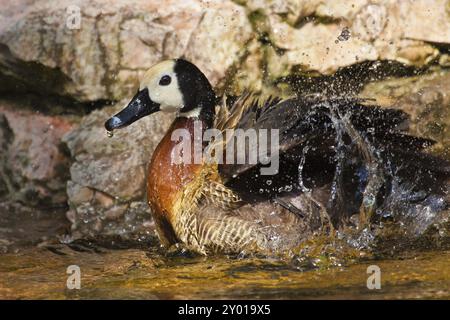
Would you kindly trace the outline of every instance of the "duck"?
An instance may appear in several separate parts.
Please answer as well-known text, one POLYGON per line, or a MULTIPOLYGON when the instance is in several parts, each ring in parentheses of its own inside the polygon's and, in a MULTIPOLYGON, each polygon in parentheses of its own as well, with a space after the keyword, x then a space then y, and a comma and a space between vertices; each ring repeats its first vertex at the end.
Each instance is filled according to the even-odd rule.
POLYGON ((161 61, 150 68, 143 76, 137 92, 126 107, 105 122, 105 128, 109 132, 128 126, 142 118, 157 112, 177 113, 175 119, 153 153, 147 168, 147 199, 161 244, 166 248, 179 244, 203 255, 222 253, 281 252, 295 248, 320 229, 332 230, 348 223, 356 214, 359 226, 364 226, 399 211, 422 215, 431 209, 435 211, 448 209, 448 179, 450 170, 447 161, 424 151, 435 142, 427 138, 408 135, 408 115, 399 109, 378 107, 370 100, 352 97, 296 96, 284 99, 279 97, 262 97, 255 93, 245 92, 238 96, 218 96, 204 73, 192 63, 182 58, 161 61), (243 137, 240 144, 235 141, 243 137))

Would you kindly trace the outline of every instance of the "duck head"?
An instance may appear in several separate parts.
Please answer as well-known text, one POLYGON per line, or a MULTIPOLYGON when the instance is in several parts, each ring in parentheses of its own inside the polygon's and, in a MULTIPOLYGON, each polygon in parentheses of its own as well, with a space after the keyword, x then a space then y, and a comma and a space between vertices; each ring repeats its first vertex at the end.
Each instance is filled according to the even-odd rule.
POLYGON ((109 131, 125 127, 143 117, 159 111, 164 112, 176 112, 179 117, 196 117, 202 120, 208 125, 212 124, 214 116, 214 107, 216 99, 214 92, 211 85, 206 77, 194 64, 182 59, 174 59, 161 62, 151 67, 145 74, 140 84, 139 90, 124 109, 109 119, 105 123, 105 128, 109 131))

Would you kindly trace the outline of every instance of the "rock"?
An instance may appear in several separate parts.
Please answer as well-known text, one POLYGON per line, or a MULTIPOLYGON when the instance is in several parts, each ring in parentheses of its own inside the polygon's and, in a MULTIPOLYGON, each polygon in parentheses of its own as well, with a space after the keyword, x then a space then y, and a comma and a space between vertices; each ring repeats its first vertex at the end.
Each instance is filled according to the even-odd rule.
POLYGON ((448 0, 434 0, 431 6, 428 0, 417 0, 415 1, 402 1, 398 2, 398 13, 397 20, 398 26, 402 33, 404 38, 429 42, 440 43, 450 43, 450 5, 448 0))
POLYGON ((207 5, 207 9, 203 14, 201 21, 191 35, 191 38, 184 53, 184 57, 193 62, 205 73, 212 84, 217 85, 224 77, 231 66, 238 62, 246 50, 246 45, 252 38, 252 29, 243 9, 237 6, 227 4, 227 1, 223 1, 221 6, 212 1, 207 5))
POLYGON ((375 41, 380 35, 383 31, 388 19, 387 8, 381 5, 370 4, 363 7, 361 9, 353 22, 352 28, 355 32, 357 36, 361 39, 365 41, 375 41))
POLYGON ((406 112, 410 115, 410 129, 413 134, 433 139, 439 142, 433 147, 432 151, 438 154, 443 155, 450 160, 450 81, 450 71, 438 69, 433 72, 419 76, 403 78, 397 78, 371 83, 366 86, 360 94, 361 97, 376 99, 377 103, 381 105, 398 108, 406 112))
POLYGON ((324 1, 320 0, 313 0, 309 1, 299 0, 249 0, 247 1, 242 1, 242 4, 245 5, 248 10, 252 12, 258 11, 262 13, 266 16, 271 16, 276 15, 284 17, 286 22, 293 26, 302 18, 313 14, 316 10, 319 5, 324 1))
POLYGON ((82 186, 73 182, 69 180, 67 183, 67 189, 68 197, 73 205, 79 205, 86 202, 90 202, 93 198, 94 194, 94 190, 88 187, 82 186))
MULTIPOLYGON (((128 208, 126 205, 118 205, 110 208, 106 211, 105 212, 105 218, 109 220, 117 220, 121 218, 125 213, 128 208)), ((146 212, 149 210, 143 210, 146 212)), ((150 220, 148 217, 147 220, 150 220)))
POLYGON ((260 89, 262 82, 279 78, 299 71, 331 74, 340 68, 366 60, 389 59, 420 67, 440 58, 440 51, 433 45, 450 43, 450 22, 446 0, 437 0, 432 7, 426 0, 410 1, 310 1, 276 0, 205 1, 197 0, 164 2, 163 10, 159 1, 66 0, 53 3, 43 0, 36 1, 20 0, 0 13, 0 80, 3 90, 34 90, 35 92, 69 96, 80 101, 117 100, 132 95, 143 72, 154 63, 165 58, 183 56, 197 64, 214 84, 221 86, 229 82, 229 74, 236 74, 236 81, 243 81, 238 87, 248 84, 251 88, 260 89), (252 74, 249 80, 238 70, 252 74), (268 71, 264 74, 260 72, 262 66, 268 71), (340 37, 344 31, 348 33, 348 37, 340 37), (259 61, 252 64, 248 61, 259 61))
POLYGON ((350 1, 302 1, 274 0, 268 2, 253 0, 244 2, 249 11, 257 14, 253 20, 255 32, 268 36, 269 44, 261 43, 267 53, 264 60, 268 72, 265 76, 270 80, 301 72, 325 74, 329 75, 344 67, 367 60, 394 60, 409 65, 421 67, 439 58, 440 52, 433 44, 450 44, 450 20, 446 11, 447 0, 435 1, 431 7, 428 1, 370 1, 364 0, 350 1), (431 33, 427 25, 434 25, 431 33))
POLYGON ((264 68, 264 59, 265 53, 256 39, 254 39, 246 47, 247 51, 241 60, 238 68, 233 69, 234 73, 230 73, 228 81, 224 83, 224 89, 228 92, 243 92, 244 90, 259 91, 263 90, 264 68))
POLYGON ((67 199, 64 189, 68 176, 69 158, 61 146, 60 140, 63 135, 73 128, 73 120, 62 116, 46 116, 30 110, 20 110, 22 106, 6 100, 0 100, 0 145, 2 150, 0 160, 0 185, 4 185, 3 196, 11 200, 18 200, 30 205, 41 203, 46 205, 57 204, 64 204, 67 199))
POLYGON ((93 1, 81 0, 66 0, 55 2, 40 0, 31 3, 27 0, 22 0, 0 13, 0 82, 8 84, 8 90, 14 89, 19 84, 24 84, 27 89, 35 92, 69 96, 80 101, 115 100, 132 95, 143 72, 156 62, 165 58, 185 56, 203 68, 214 84, 223 79, 227 71, 239 58, 247 41, 251 38, 251 27, 243 8, 230 1, 213 1, 207 2, 199 0, 179 1, 166 1, 162 7, 161 1, 149 0, 120 1, 102 0, 93 1))
POLYGON ((351 1, 339 0, 336 1, 321 1, 318 5, 315 10, 315 14, 320 17, 330 18, 335 20, 340 19, 344 19, 350 22, 355 16, 362 8, 368 4, 368 0, 353 0, 351 1))
POLYGON ((73 161, 70 171, 70 180, 67 185, 68 202, 71 207, 68 217, 72 222, 72 229, 74 237, 93 237, 97 235, 119 235, 125 239, 153 236, 153 226, 148 206, 146 202, 145 184, 146 166, 154 149, 168 128, 173 116, 162 113, 158 113, 143 119, 126 128, 114 132, 114 136, 109 139, 104 128, 104 121, 124 107, 126 100, 116 105, 94 111, 83 119, 78 127, 66 135, 63 139, 70 151, 73 161))
POLYGON ((292 73, 292 68, 295 66, 305 71, 314 71, 324 74, 329 74, 334 72, 340 67, 350 65, 362 60, 376 60, 378 56, 374 46, 371 44, 351 36, 347 41, 340 41, 337 39, 346 26, 345 24, 317 24, 313 22, 306 23, 302 28, 296 29, 291 27, 287 24, 277 17, 270 17, 273 33, 270 35, 274 45, 282 50, 282 53, 275 55, 267 62, 272 73, 268 73, 270 77, 276 77, 285 76, 292 73), (280 60, 287 66, 282 72, 274 73, 272 65, 278 65, 280 60), (315 37, 311 37, 312 33, 315 37))
POLYGON ((0 114, 0 149, 2 152, 0 155, 0 197, 4 198, 12 193, 13 193, 13 187, 10 181, 9 174, 6 164, 8 160, 7 157, 8 156, 7 151, 9 146, 12 142, 13 136, 11 129, 8 124, 6 117, 2 114, 0 114))

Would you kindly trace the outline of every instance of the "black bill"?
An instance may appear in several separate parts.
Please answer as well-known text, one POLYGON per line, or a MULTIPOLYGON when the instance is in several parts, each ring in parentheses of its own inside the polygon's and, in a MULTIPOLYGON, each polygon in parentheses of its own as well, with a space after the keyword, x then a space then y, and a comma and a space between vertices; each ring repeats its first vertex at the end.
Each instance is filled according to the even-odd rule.
POLYGON ((126 107, 121 111, 109 119, 105 123, 105 127, 107 131, 112 131, 116 129, 122 128, 131 124, 144 116, 149 115, 158 111, 160 106, 159 104, 152 101, 149 96, 147 87, 145 89, 138 91, 126 107))

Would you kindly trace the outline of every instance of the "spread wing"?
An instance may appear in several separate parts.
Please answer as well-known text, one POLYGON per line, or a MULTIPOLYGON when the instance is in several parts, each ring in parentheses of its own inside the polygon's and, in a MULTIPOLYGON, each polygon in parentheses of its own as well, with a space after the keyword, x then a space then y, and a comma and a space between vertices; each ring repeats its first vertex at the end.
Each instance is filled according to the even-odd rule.
MULTIPOLYGON (((276 198, 282 194, 300 191, 329 184, 342 183, 346 178, 352 187, 360 183, 358 176, 366 174, 360 169, 376 165, 381 161, 385 164, 391 161, 402 166, 407 162, 408 166, 433 171, 450 172, 448 165, 441 160, 423 153, 423 149, 433 144, 433 140, 411 136, 406 133, 408 116, 400 110, 383 108, 373 105, 368 100, 338 97, 324 100, 316 96, 298 97, 281 101, 277 99, 270 98, 260 102, 248 92, 237 99, 228 107, 222 106, 217 114, 216 127, 222 130, 231 129, 252 129, 259 133, 263 129, 269 130, 277 129, 279 140, 276 156, 278 160, 278 172, 274 175, 263 175, 260 168, 271 167, 275 158, 269 163, 262 161, 268 155, 267 148, 261 148, 260 140, 256 143, 245 143, 245 155, 258 154, 257 163, 227 163, 219 165, 219 172, 226 186, 236 191, 244 200, 276 198), (344 167, 348 170, 338 171, 344 167)), ((231 145, 232 138, 226 136, 224 147, 238 151, 238 144, 231 145)))

